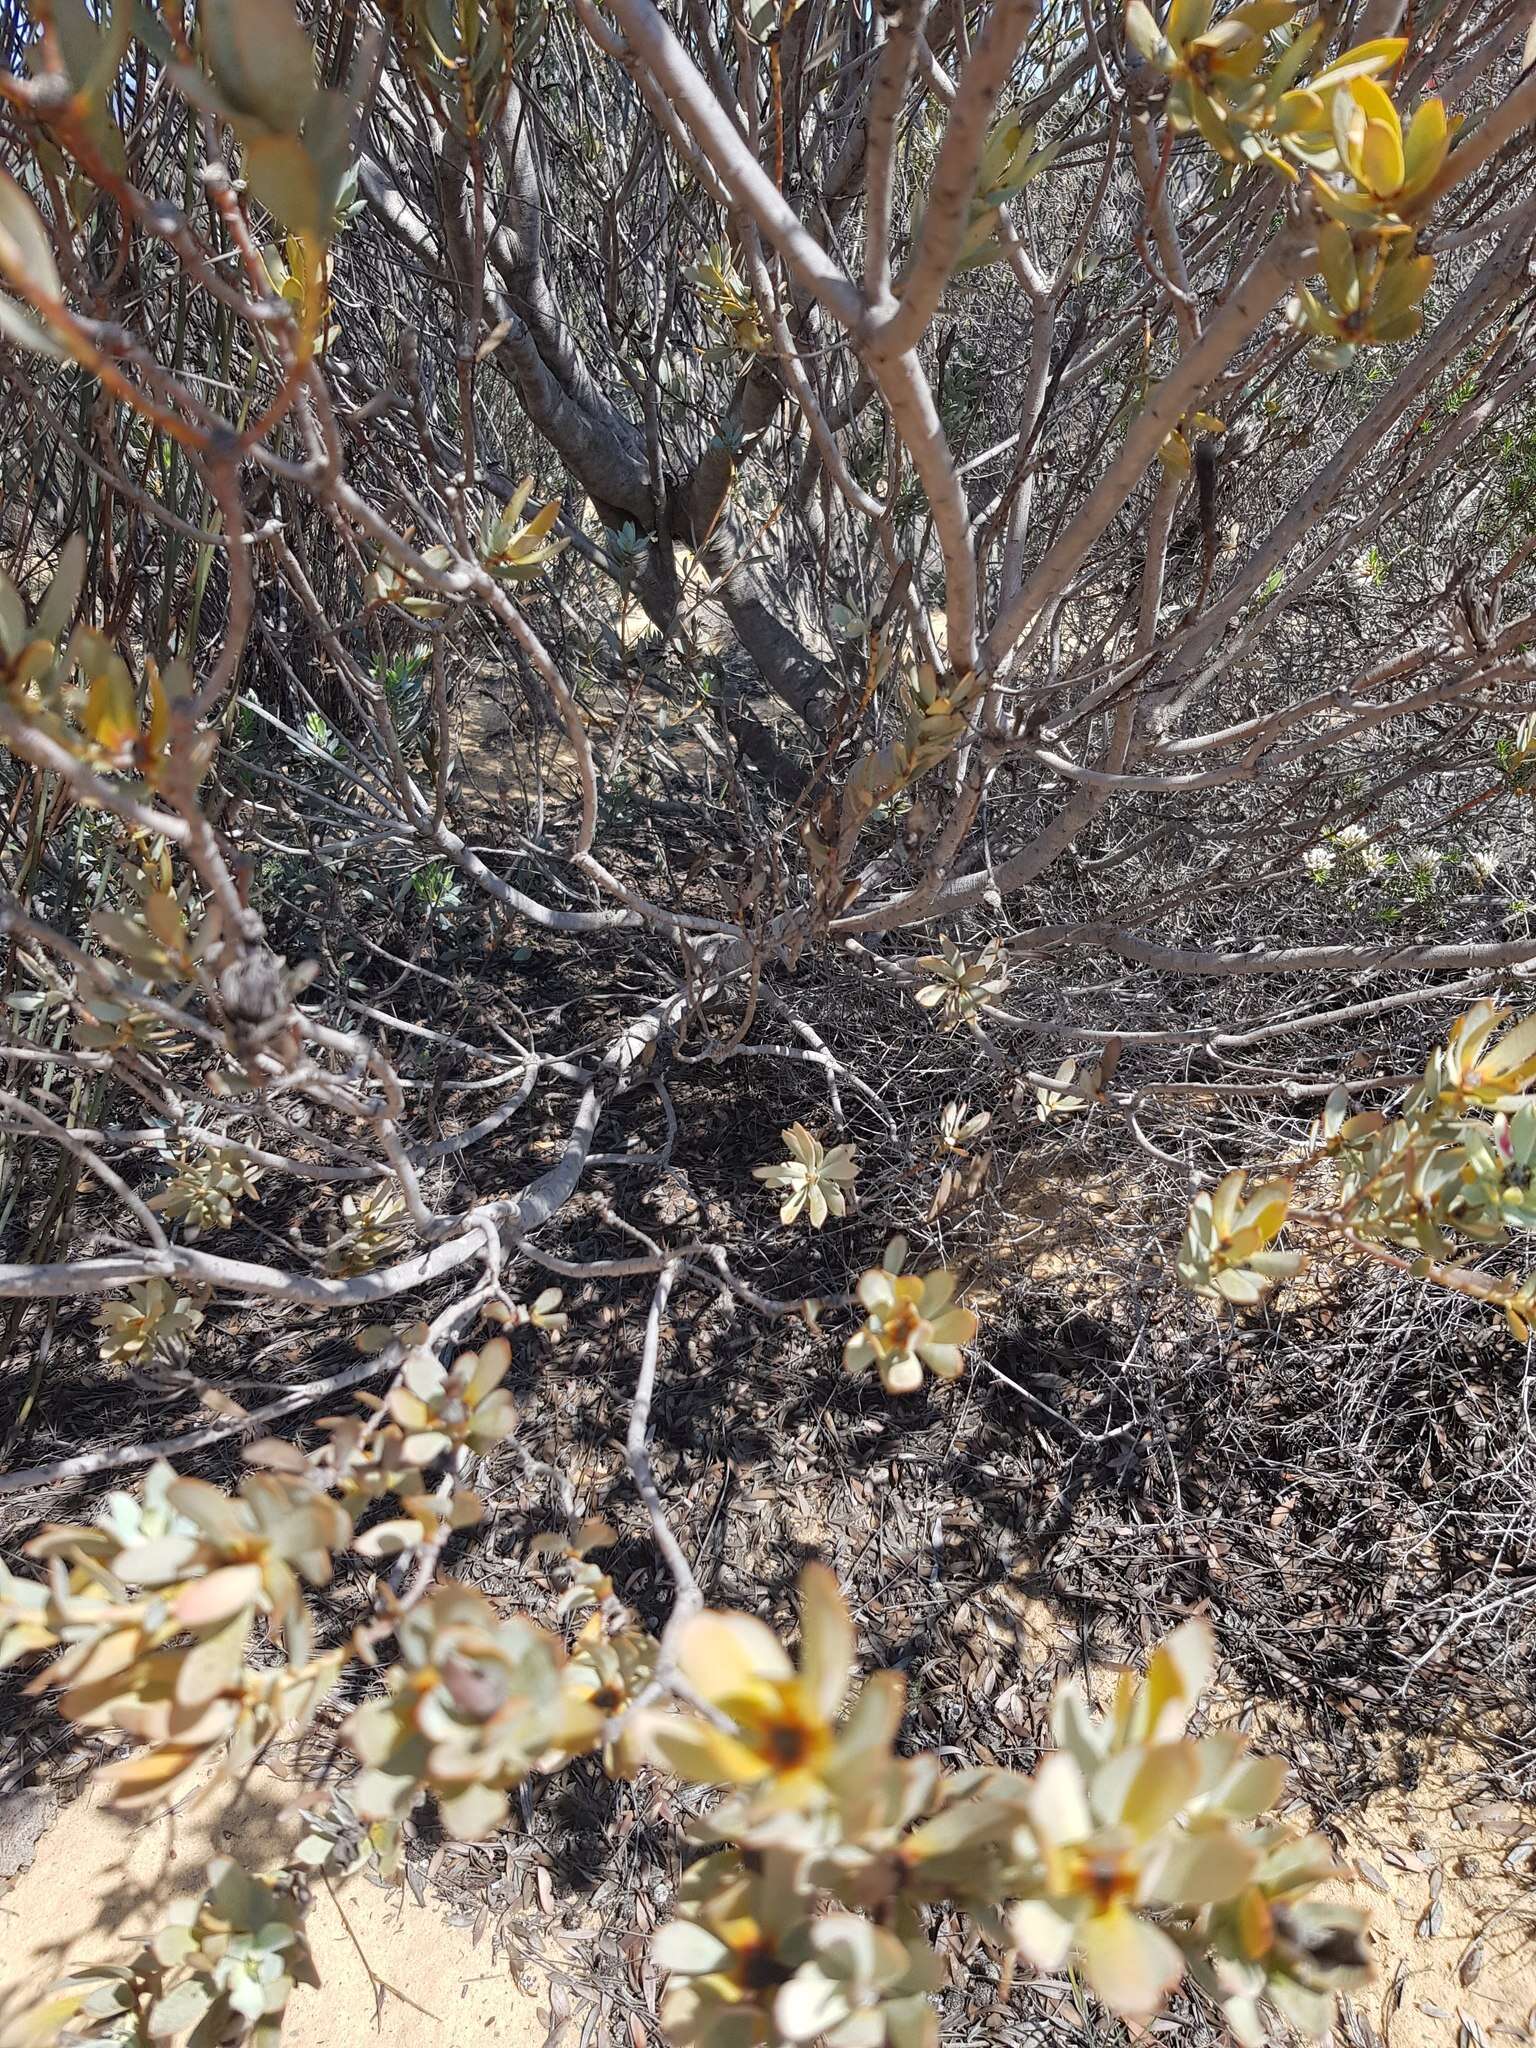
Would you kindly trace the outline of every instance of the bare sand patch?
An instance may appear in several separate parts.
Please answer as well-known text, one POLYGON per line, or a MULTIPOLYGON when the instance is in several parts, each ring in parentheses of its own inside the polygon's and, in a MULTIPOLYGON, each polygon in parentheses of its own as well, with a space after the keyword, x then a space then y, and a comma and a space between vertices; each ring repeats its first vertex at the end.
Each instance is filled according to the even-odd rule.
MULTIPOLYGON (((0 2044, 10 2044, 20 2014, 60 1976, 87 1963, 128 1960, 137 1941, 163 1924, 172 1902, 198 1893, 209 1858, 223 1852, 255 1871, 281 1862, 294 1831, 281 1817, 294 1788, 263 1771, 235 1799, 222 1787, 197 1804, 147 1819, 106 1806, 103 1786, 91 1783, 38 1840, 32 1863, 0 1898, 0 2044)), ((505 1955, 492 1959, 491 1944, 472 1945, 470 1927, 452 1925, 432 1903, 420 1905, 404 1884, 384 1889, 360 1877, 340 1888, 339 1903, 321 1888, 309 1918, 309 1935, 322 1989, 300 1988, 288 2005, 283 2048, 334 2048, 337 2043, 367 2040, 382 2048, 464 2048, 493 2041, 497 2048, 532 2048, 546 2036, 534 1997, 521 1987, 505 1955)))
POLYGON ((1361 1875, 1337 1892, 1369 1913, 1377 1979, 1355 2000, 1388 2048, 1479 2048, 1480 2042, 1536 2040, 1536 1896, 1518 1845, 1536 1839, 1536 1810, 1473 1789, 1487 1784, 1487 1762, 1458 1744, 1446 1744, 1424 1754, 1419 1780, 1412 1790, 1393 1788, 1379 1794, 1341 1822, 1347 1856, 1361 1875))

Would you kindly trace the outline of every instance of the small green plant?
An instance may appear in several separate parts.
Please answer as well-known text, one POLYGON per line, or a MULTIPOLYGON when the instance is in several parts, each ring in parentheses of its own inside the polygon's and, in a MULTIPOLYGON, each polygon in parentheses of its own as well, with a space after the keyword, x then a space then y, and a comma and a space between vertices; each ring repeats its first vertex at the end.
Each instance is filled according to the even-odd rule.
POLYGON ((412 741, 419 732, 425 710, 428 657, 422 652, 405 652, 394 657, 375 671, 375 677, 382 688, 393 725, 402 743, 412 741))
POLYGON ((322 754, 333 757, 338 756, 341 750, 341 740, 326 718, 317 711, 308 711, 304 718, 304 731, 312 747, 322 754))
POLYGON ((462 885, 455 869, 447 861, 434 859, 412 873, 410 884, 412 895, 429 922, 446 919, 463 905, 462 885))

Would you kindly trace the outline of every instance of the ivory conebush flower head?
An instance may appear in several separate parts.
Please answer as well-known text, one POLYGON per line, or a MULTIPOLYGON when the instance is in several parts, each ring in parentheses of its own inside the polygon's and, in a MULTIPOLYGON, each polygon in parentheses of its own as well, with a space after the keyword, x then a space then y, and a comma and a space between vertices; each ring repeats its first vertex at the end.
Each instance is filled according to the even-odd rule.
POLYGON ((865 1272, 858 1285, 857 1298, 867 1314, 863 1326, 846 1341, 843 1356, 845 1370, 854 1375, 875 1365, 887 1394, 912 1393, 921 1387, 924 1367, 940 1379, 957 1379, 963 1368, 963 1347, 976 1336, 979 1324, 974 1312, 952 1305, 957 1277, 941 1268, 924 1275, 901 1273, 908 1245, 900 1235, 889 1243, 882 1266, 865 1272))
POLYGON ((200 1481, 180 1478, 164 1463, 152 1467, 141 1500, 115 1493, 92 1526, 52 1525, 27 1550, 47 1563, 46 1583, 23 1581, 0 1569, 0 1666, 49 1647, 61 1652, 30 1684, 33 1692, 62 1687, 61 1714, 79 1727, 116 1730, 151 1747, 112 1769, 113 1799, 125 1803, 163 1798, 212 1751, 223 1750, 227 1769, 238 1771, 287 1724, 305 1725, 335 1682, 346 1653, 337 1651, 311 1661, 313 1630, 298 1578, 319 1586, 331 1575, 331 1551, 349 1539, 351 1520, 337 1502, 295 1481, 252 1474, 233 1498, 200 1481), (289 1661, 255 1670, 245 1663, 251 1634, 260 1623, 269 1635, 280 1627, 289 1661))
POLYGON ((963 1158, 969 1156, 965 1148, 988 1129, 991 1123, 991 1113, 987 1111, 971 1113, 969 1101, 950 1101, 943 1106, 939 1120, 937 1147, 942 1152, 956 1154, 963 1158))
POLYGON ((909 1915, 899 1929, 879 1927, 856 1913, 837 1910, 817 1915, 795 1852, 773 1846, 753 1853, 751 1870, 729 1850, 706 1858, 689 1872, 679 1895, 688 1915, 658 1929, 650 1942, 652 1960, 672 1975, 661 2014, 665 2035, 682 2048, 743 2048, 758 2042, 798 2044, 822 2039, 832 2048, 936 2048, 938 2025, 928 1996, 942 1982, 940 1969, 919 1919, 909 1915))
POLYGON ((142 1364, 155 1356, 182 1351, 204 1322, 203 1314, 166 1279, 154 1278, 130 1288, 127 1301, 106 1303, 92 1319, 100 1334, 98 1349, 103 1362, 130 1365, 142 1364))
POLYGON ((1228 1173, 1214 1189, 1200 1192, 1192 1203, 1177 1263, 1178 1278, 1197 1294, 1241 1305, 1255 1304, 1281 1279, 1293 1277, 1306 1263, 1304 1254, 1269 1249, 1285 1221, 1292 1190, 1290 1182, 1276 1178, 1248 1191, 1246 1171, 1238 1169, 1228 1173))
POLYGON ((1536 1017, 1528 1018, 1498 1039, 1498 1031, 1513 1013, 1493 1002, 1479 1002, 1453 1024, 1445 1045, 1430 1056, 1423 1079, 1410 1098, 1409 1110, 1437 1101, 1443 1108, 1459 1110, 1475 1106, 1513 1112, 1522 1107, 1522 1097, 1536 1079, 1536 1017))
POLYGON ((653 1671, 656 1642, 642 1631, 631 1629, 610 1635, 605 1630, 601 1614, 592 1613, 577 1633, 565 1671, 567 1688, 588 1705, 610 1719, 624 1711, 648 1683, 653 1671))
POLYGON ((1324 367, 1343 367, 1355 346, 1384 345, 1412 338, 1422 327, 1421 303, 1434 277, 1434 259, 1415 254, 1410 240, 1367 236, 1359 248, 1349 229, 1336 220, 1326 223, 1318 235, 1318 263, 1328 292, 1326 304, 1305 285, 1299 286, 1289 313, 1294 322, 1336 347, 1322 357, 1324 367))
MULTIPOLYGON (((233 1496, 200 1479, 157 1475, 134 1541, 115 1542, 117 1527, 134 1528, 133 1520, 116 1509, 111 1529, 50 1528, 29 1547, 29 1554, 58 1562, 87 1558, 110 1574, 104 1585, 123 1588, 124 1620, 152 1647, 184 1631, 220 1639, 229 1671, 238 1670, 246 1634, 258 1615, 284 1631, 290 1658, 298 1664, 309 1657, 313 1632, 299 1580, 324 1586, 332 1575, 332 1552, 350 1541, 352 1522, 342 1507, 302 1478, 250 1473, 233 1496), (129 1587, 145 1589, 137 1603, 128 1603, 129 1587)), ((212 1643, 204 1640, 200 1662, 184 1670, 176 1687, 182 1701, 212 1697, 221 1687, 212 1643)), ((90 1660, 69 1658, 50 1670, 49 1683, 104 1675, 109 1661, 105 1655, 90 1660)), ((104 1589, 95 1571, 81 1589, 87 1607, 104 1589)), ((60 1613, 71 1633, 76 1621, 66 1597, 60 1613)), ((123 1640, 121 1661, 110 1668, 121 1669, 132 1659, 123 1640)), ((55 1575, 52 1585, 61 1591, 66 1581, 55 1575)))
POLYGON ((1257 1856, 1227 1829, 1182 1833, 1172 1826, 1197 1792, 1201 1768, 1194 1744, 1176 1742, 1126 1748, 1087 1776, 1076 1758, 1063 1750, 1050 1754, 1036 1771, 1028 1799, 1028 1834, 1040 1858, 1040 1896, 1020 1900, 1009 1917, 1014 1940, 1028 1960, 1043 1971, 1057 1971, 1074 1952, 1090 1987, 1110 2009, 1135 2018, 1153 2012, 1183 1976, 1185 1954, 1169 1933, 1142 1915, 1147 1907, 1200 1906, 1236 1896, 1257 1867, 1257 1856))
POLYGON ((915 999, 921 1007, 935 1011, 942 1030, 951 1031, 976 1014, 983 1005, 1007 991, 1009 977, 999 941, 991 941, 971 959, 947 936, 941 939, 940 953, 920 957, 916 964, 935 978, 917 989, 915 999))
POLYGON ((784 1192, 779 1221, 788 1226, 804 1211, 812 1227, 820 1230, 829 1215, 840 1218, 847 1214, 847 1193, 856 1179, 857 1169, 853 1148, 842 1144, 829 1150, 803 1125, 796 1121, 780 1134, 791 1157, 787 1161, 753 1168, 753 1177, 784 1192))
POLYGON ((461 1585, 445 1582, 402 1618, 397 1631, 402 1660, 389 1671, 387 1696, 364 1704, 347 1721, 342 1732, 364 1766, 353 1793, 358 1813, 365 1821, 403 1819, 426 1789, 435 1792, 447 1828, 464 1840, 482 1839, 506 1819, 508 1790, 532 1773, 594 1748, 602 1733, 603 1715, 566 1683, 564 1646, 523 1616, 501 1618, 482 1595, 461 1585))
POLYGON ((1264 96, 1258 74, 1267 53, 1267 35, 1290 22, 1298 10, 1291 0, 1248 0, 1213 24, 1213 0, 1173 0, 1162 27, 1144 0, 1129 0, 1125 16, 1126 36, 1141 58, 1170 79, 1168 110, 1171 123, 1178 130, 1197 128, 1209 145, 1226 161, 1238 162, 1240 129, 1259 118, 1264 96))
POLYGON ((513 1400, 501 1385, 511 1367, 511 1347, 505 1338, 495 1338, 476 1351, 463 1352, 446 1370, 434 1352, 421 1345, 409 1351, 400 1379, 385 1401, 387 1412, 404 1430, 403 1454, 412 1464, 427 1465, 451 1448, 462 1445, 479 1455, 511 1435, 517 1420, 513 1400))
POLYGON ((774 2038, 773 1999, 807 1954, 808 1905, 798 1881, 797 1858, 771 1849, 756 1859, 759 1867, 750 1873, 736 1854, 723 1850, 700 1861, 686 1873, 678 1897, 686 1915, 657 1929, 650 1941, 651 1959, 672 1977, 661 2008, 661 2024, 669 2041, 688 2048, 742 2048, 774 2038))
POLYGON ((695 1714, 649 1713, 642 1736, 655 1762, 693 1783, 734 1786, 749 1791, 754 1812, 829 1804, 839 1784, 863 1770, 889 1745, 903 1696, 899 1678, 881 1673, 867 1682, 847 1723, 838 1724, 851 1684, 855 1647, 851 1621, 832 1573, 820 1564, 810 1564, 800 1578, 802 1636, 798 1668, 767 1624, 748 1614, 708 1610, 689 1619, 679 1633, 675 1649, 677 1672, 691 1693, 729 1727, 695 1714))
POLYGON ((604 1769, 614 1777, 629 1777, 642 1757, 632 1708, 654 1676, 657 1643, 646 1631, 632 1625, 609 1634, 600 1613, 592 1612, 577 1633, 562 1675, 567 1689, 585 1709, 598 1714, 611 1734, 605 1734, 602 1756, 604 1769))
POLYGON ((1321 1901, 1306 1896, 1317 1886, 1344 1876, 1324 1838, 1277 1827, 1256 1834, 1262 1857, 1251 1881, 1236 1898, 1219 1906, 1212 1917, 1213 1960, 1197 1972, 1220 2001, 1230 2029, 1243 2048, 1261 2048, 1271 2037, 1260 2010, 1261 2000, 1273 2005, 1300 2033, 1316 2039, 1331 2033, 1338 1992, 1356 1989, 1373 1974, 1365 1944, 1366 1916, 1342 1901, 1321 1901))
POLYGON ((1189 1716, 1213 1670, 1215 1649, 1205 1622, 1181 1626, 1154 1654, 1144 1680, 1122 1674, 1107 1715, 1096 1719, 1076 1682, 1060 1687, 1052 1708, 1051 1729, 1061 1747, 1044 1760, 1023 1793, 1027 1819, 1016 1841, 1022 1897, 1010 1912, 1009 1925, 1020 1950, 1038 1969, 1055 1970, 1076 1954, 1090 1988, 1113 2010, 1131 2019, 1151 2014, 1190 1966, 1219 1999, 1235 2001, 1234 2025, 1244 2040, 1264 2038, 1242 2030, 1266 1996, 1307 2031, 1325 2031, 1333 2002, 1321 1972, 1335 1967, 1329 1986, 1360 1981, 1359 1917, 1348 1912, 1336 1927, 1332 1908, 1301 1900, 1315 1885, 1336 1873, 1325 1843, 1279 1828, 1255 1829, 1247 1825, 1274 1806, 1286 1781, 1283 1759, 1252 1755, 1242 1734, 1226 1730, 1195 1742, 1186 1736, 1189 1716), (1308 1976, 1307 1959, 1320 1945, 1327 1959, 1308 1976))
POLYGON ((1338 162, 1358 188, 1351 194, 1314 175, 1312 184, 1323 207, 1337 218, 1354 225, 1373 225, 1381 221, 1410 221, 1423 210, 1431 185, 1445 164, 1454 128, 1439 97, 1427 99, 1416 111, 1406 130, 1390 96, 1374 76, 1362 75, 1348 79, 1329 95, 1329 112, 1338 162))

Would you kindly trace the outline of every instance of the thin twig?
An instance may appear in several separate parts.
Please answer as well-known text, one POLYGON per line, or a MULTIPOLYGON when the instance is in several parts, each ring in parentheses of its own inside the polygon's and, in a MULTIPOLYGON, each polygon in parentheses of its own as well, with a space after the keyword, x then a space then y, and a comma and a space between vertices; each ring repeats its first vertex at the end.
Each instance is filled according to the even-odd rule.
POLYGON ((703 1596, 693 1572, 670 1525, 655 1482, 648 1446, 651 1410, 655 1390, 662 1319, 676 1275, 676 1263, 668 1263, 658 1276, 647 1316, 641 1365, 631 1410, 626 1441, 626 1455, 631 1474, 650 1519, 655 1539, 678 1593, 668 1625, 669 1634, 704 1605, 703 1596))

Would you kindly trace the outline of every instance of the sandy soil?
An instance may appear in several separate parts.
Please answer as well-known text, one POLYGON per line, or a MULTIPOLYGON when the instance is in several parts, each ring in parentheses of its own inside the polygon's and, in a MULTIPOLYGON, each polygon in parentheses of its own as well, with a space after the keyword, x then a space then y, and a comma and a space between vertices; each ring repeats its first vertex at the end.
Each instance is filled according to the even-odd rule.
MULTIPOLYGON (((196 1892, 209 1856, 229 1852, 254 1869, 280 1862, 292 1831, 279 1819, 292 1788, 264 1776, 232 1807, 226 1791, 175 1815, 144 1820, 112 1811, 93 1787, 60 1811, 37 1843, 33 1863, 0 1898, 0 2043, 8 2047, 15 2016, 60 1975, 87 1962, 127 1958, 133 1940, 163 1924, 169 1902, 196 1892)), ((289 2005, 283 2048, 325 2048, 366 2039, 380 2048, 465 2048, 494 2041, 496 2048, 531 2048, 545 2038, 546 2024, 502 1957, 493 1966, 489 1942, 472 1947, 469 1927, 454 1927, 430 1905, 421 1907, 407 1888, 384 1890, 359 1878, 341 1890, 341 1909, 322 1891, 308 1923, 322 1992, 300 1988, 289 2005)))
POLYGON ((1343 1894, 1370 1913, 1378 1975, 1356 2001, 1388 2048, 1482 2048, 1482 2043, 1536 2041, 1536 1893, 1522 1861, 1519 1876, 1505 1860, 1536 1835, 1536 1814, 1527 1807, 1469 1792, 1473 1777, 1486 1785, 1487 1763, 1456 1744, 1426 1756, 1414 1791, 1391 1790, 1375 1797, 1344 1823, 1346 1850, 1360 1876, 1343 1894))

